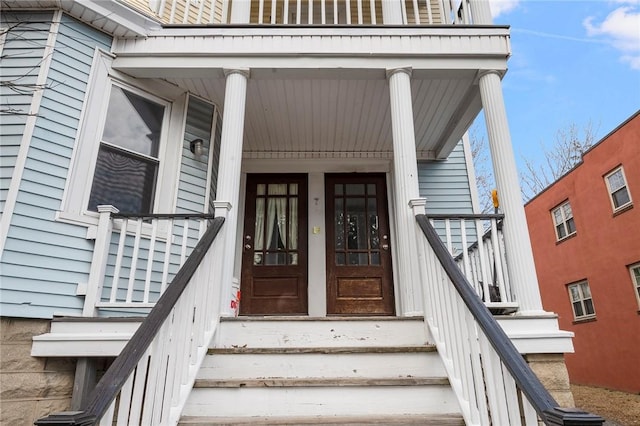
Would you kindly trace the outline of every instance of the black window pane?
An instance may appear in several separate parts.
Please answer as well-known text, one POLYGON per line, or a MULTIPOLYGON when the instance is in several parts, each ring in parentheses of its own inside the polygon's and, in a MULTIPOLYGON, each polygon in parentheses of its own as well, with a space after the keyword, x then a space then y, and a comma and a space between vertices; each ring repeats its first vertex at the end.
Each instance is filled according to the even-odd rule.
POLYGON ((111 91, 107 116, 103 133, 103 140, 112 144, 140 153, 154 157, 158 157, 158 150, 162 127, 162 121, 164 113, 164 107, 116 86, 113 86, 111 91))
POLYGON ((89 210, 97 211, 97 205, 113 205, 123 213, 151 213, 153 207, 154 191, 157 169, 157 163, 128 155, 115 149, 109 148, 103 145, 99 150, 89 203, 89 210))
POLYGON ((626 187, 617 191, 612 194, 614 202, 614 204, 616 208, 626 204, 630 201, 629 195, 627 190, 626 187))

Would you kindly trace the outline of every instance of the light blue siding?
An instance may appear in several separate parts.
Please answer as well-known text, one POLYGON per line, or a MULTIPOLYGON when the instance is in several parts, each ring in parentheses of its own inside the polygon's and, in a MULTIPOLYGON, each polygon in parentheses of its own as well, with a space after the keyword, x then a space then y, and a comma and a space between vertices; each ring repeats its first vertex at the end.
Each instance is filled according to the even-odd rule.
POLYGON ((33 88, 36 84, 40 64, 43 59, 44 51, 49 32, 52 13, 22 13, 18 14, 4 11, 0 16, 0 27, 4 29, 10 29, 6 35, 0 60, 0 78, 3 83, 0 87, 0 93, 2 116, 0 123, 0 213, 3 212, 19 148, 24 131, 24 127, 33 97, 33 88))
MULTIPOLYGON (((427 198, 426 209, 426 214, 473 214, 473 208, 467 168, 463 145, 461 141, 446 160, 418 163, 418 170, 420 195, 427 198)), ((454 252, 460 252, 462 245, 462 241, 459 222, 452 222, 451 227, 451 235, 454 252)), ((444 221, 438 221, 433 225, 443 241, 446 234, 444 221)), ((468 229, 467 234, 468 243, 475 241, 474 232, 468 229)))
POLYGON ((418 174, 420 195, 427 198, 426 210, 428 214, 468 214, 473 213, 471 194, 468 178, 468 174, 463 146, 461 141, 446 160, 438 161, 422 162, 418 163, 418 174))
MULTIPOLYGON (((86 239, 87 228, 55 221, 55 214, 60 208, 70 160, 76 137, 93 56, 96 47, 109 51, 111 44, 110 37, 63 14, 47 81, 36 122, 2 259, 0 299, 2 315, 41 318, 50 318, 55 313, 80 314, 84 298, 76 296, 77 284, 87 282, 94 242, 86 239)), ((38 40, 46 40, 52 14, 39 15, 38 40)), ((11 132, 23 131, 15 123, 11 123, 11 132)), ((39 60, 34 62, 36 75, 42 58, 41 53, 39 60)), ((22 14, 18 19, 30 19, 34 14, 22 14)), ((3 133, 3 156, 5 138, 3 133)), ((28 46, 33 52, 34 46, 28 46)))

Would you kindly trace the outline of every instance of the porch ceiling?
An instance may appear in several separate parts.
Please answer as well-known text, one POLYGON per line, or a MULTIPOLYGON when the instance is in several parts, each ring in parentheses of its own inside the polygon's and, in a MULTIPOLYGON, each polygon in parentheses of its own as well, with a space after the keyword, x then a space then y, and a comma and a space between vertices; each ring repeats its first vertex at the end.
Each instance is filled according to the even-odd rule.
MULTIPOLYGON (((383 69, 358 72, 342 71, 309 78, 309 72, 297 74, 289 71, 285 75, 273 70, 252 70, 248 85, 245 122, 244 147, 245 155, 252 157, 278 156, 307 157, 321 156, 330 152, 351 153, 355 156, 388 157, 393 150, 390 111, 389 88, 383 69)), ((446 158, 481 108, 475 70, 422 71, 415 71, 412 76, 413 109, 418 157, 423 159, 446 158)), ((166 78, 171 82, 223 106, 225 83, 223 78, 166 78)))

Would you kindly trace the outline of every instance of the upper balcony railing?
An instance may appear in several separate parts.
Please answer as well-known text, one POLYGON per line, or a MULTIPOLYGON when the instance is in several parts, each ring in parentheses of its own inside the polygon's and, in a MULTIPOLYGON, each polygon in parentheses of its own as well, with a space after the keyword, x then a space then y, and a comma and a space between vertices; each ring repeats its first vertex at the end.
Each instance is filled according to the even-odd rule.
POLYGON ((278 25, 380 25, 388 23, 410 25, 474 24, 472 9, 487 0, 299 0, 204 0, 122 0, 138 10, 159 20, 164 24, 197 25, 236 24, 278 25), (243 16, 247 16, 246 20, 232 20, 233 8, 244 8, 243 16), (387 13, 400 17, 401 23, 397 19, 384 19, 387 13))

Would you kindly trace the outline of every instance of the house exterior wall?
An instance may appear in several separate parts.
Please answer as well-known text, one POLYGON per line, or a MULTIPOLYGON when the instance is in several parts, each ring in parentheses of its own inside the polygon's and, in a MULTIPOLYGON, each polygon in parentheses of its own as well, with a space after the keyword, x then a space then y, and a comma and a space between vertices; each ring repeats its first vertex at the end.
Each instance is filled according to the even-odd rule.
MULTIPOLYGON (((7 230, 0 261, 0 305, 3 317, 52 318, 54 314, 78 315, 82 312, 84 297, 77 295, 79 285, 87 283, 93 251, 94 240, 88 237, 89 225, 78 225, 57 220, 57 215, 61 210, 70 167, 89 167, 85 164, 71 165, 74 151, 81 142, 78 136, 83 114, 87 114, 86 96, 96 49, 110 51, 112 37, 61 13, 13 13, 3 13, 2 28, 15 21, 22 23, 7 33, 2 63, 3 79, 22 76, 24 84, 35 84, 38 78, 46 80, 46 85, 33 116, 11 116, 0 123, 1 155, 0 195, 3 209, 11 186, 16 197, 11 212, 3 211, 3 229, 7 230), (18 163, 18 150, 24 151, 23 168, 18 163), (43 58, 51 57, 49 65, 43 58), (32 125, 32 134, 27 130, 32 125)), ((197 161, 188 149, 194 130, 187 127, 184 136, 180 170, 176 178, 178 188, 173 203, 173 212, 206 212, 207 194, 215 192, 215 184, 208 188, 207 179, 212 174, 209 153, 219 154, 208 149, 197 161)), ((12 96, 2 85, 2 98, 14 108, 31 109, 31 95, 12 96)), ((107 275, 112 274, 118 235, 114 232, 107 275)), ((196 246, 199 230, 194 220, 189 233, 190 247, 196 246)), ((172 255, 172 273, 177 272, 180 253, 172 255)), ((111 290, 108 284, 104 289, 103 296, 111 290)), ((214 117, 215 106, 211 105, 210 112, 214 117)), ((123 315, 117 311, 108 315, 123 315)))
POLYGON ((3 112, 6 105, 10 107, 10 111, 3 115, 0 131, 0 213, 4 212, 4 206, 8 193, 28 115, 30 111, 34 92, 31 88, 37 84, 38 74, 43 57, 53 14, 51 11, 46 13, 12 14, 2 13, 0 24, 1 30, 10 30, 0 41, 0 51, 2 55, 0 62, 3 81, 15 83, 15 88, 7 84, 0 85, 0 96, 3 100, 3 112))
POLYGON ((427 214, 472 214, 473 210, 470 185, 463 143, 460 142, 445 161, 418 162, 418 179, 420 195, 427 198, 426 210, 427 214))
POLYGON ((585 154, 581 163, 528 203, 525 207, 544 307, 549 311, 557 312, 561 328, 575 333, 574 344, 576 352, 565 356, 572 383, 600 386, 633 392, 640 392, 640 371, 637 367, 637 355, 640 350, 640 312, 628 267, 640 261, 640 211, 636 205, 640 200, 640 114, 636 114, 585 154), (608 173, 621 165, 624 169, 628 187, 633 202, 632 207, 614 214, 604 177, 608 173), (588 280, 596 316, 586 320, 575 320, 568 292, 567 285, 584 280, 588 280), (557 242, 551 211, 566 200, 570 202, 576 229, 575 235, 557 242))
MULTIPOLYGON (((87 280, 92 252, 92 242, 86 239, 86 228, 57 222, 53 219, 60 207, 83 104, 93 56, 96 47, 109 50, 112 38, 60 13, 60 23, 54 36, 54 49, 41 102, 36 114, 32 137, 24 142, 28 147, 23 173, 11 185, 20 185, 11 217, 3 217, 3 221, 11 220, 2 254, 2 286, 0 296, 3 316, 39 318, 50 318, 55 313, 78 314, 82 308, 82 299, 76 296, 77 284, 87 280)), ((52 22, 50 16, 39 27, 40 38, 47 39, 52 22)), ((17 19, 32 19, 30 14, 16 14, 17 19)), ((5 127, 4 119, 0 127, 5 127)), ((3 14, 8 17, 15 14, 3 14)), ((41 21, 45 16, 39 15, 41 21)))

